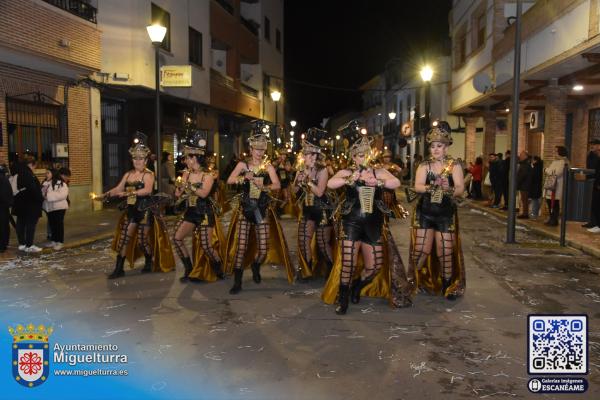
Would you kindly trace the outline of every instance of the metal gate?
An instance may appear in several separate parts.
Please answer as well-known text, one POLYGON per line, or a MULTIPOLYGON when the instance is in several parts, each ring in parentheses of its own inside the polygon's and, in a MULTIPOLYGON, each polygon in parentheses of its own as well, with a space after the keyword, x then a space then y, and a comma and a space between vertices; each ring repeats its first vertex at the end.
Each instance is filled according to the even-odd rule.
POLYGON ((125 106, 123 102, 107 99, 103 99, 101 103, 102 135, 103 157, 103 192, 116 186, 125 172, 129 167, 128 147, 129 141, 125 121, 125 106))
POLYGON ((9 162, 13 165, 24 154, 32 154, 37 158, 37 168, 46 168, 68 166, 68 146, 67 115, 66 108, 59 102, 40 92, 33 92, 20 95, 6 97, 8 133, 8 144, 9 162))

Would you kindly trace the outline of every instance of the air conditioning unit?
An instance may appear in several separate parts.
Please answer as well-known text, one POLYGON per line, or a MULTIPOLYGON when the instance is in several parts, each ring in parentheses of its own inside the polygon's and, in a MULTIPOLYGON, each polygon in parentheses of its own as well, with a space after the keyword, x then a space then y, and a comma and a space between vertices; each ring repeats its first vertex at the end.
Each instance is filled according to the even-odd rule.
POLYGON ((52 146, 52 157, 55 158, 68 158, 68 144, 66 143, 54 143, 52 146))
POLYGON ((544 115, 542 111, 532 111, 529 115, 528 121, 530 125, 530 129, 542 129, 544 126, 544 115))

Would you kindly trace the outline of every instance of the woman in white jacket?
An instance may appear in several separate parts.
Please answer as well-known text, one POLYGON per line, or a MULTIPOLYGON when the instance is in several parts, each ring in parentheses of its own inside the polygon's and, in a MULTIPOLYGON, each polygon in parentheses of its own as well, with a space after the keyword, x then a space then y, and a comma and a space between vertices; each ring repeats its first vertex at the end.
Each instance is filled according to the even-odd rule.
POLYGON ((560 210, 560 202, 562 198, 563 188, 563 172, 564 166, 569 164, 569 161, 567 157, 567 149, 563 146, 556 146, 556 152, 557 158, 545 169, 546 181, 547 183, 550 176, 556 176, 556 183, 553 191, 544 187, 544 194, 550 213, 549 219, 545 223, 546 225, 553 226, 557 226, 560 210))
POLYGON ((43 209, 47 212, 51 235, 51 243, 54 250, 58 250, 62 249, 64 241, 64 217, 69 205, 67 200, 69 192, 68 185, 62 181, 57 170, 52 170, 52 179, 43 185, 42 192, 44 196, 43 209))

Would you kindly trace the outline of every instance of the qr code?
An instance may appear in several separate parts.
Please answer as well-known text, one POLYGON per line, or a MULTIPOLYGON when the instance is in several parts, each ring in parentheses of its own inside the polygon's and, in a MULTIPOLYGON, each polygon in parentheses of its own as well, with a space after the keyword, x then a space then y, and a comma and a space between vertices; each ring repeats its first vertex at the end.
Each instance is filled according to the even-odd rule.
POLYGON ((528 315, 528 348, 529 374, 587 374, 587 315, 528 315))

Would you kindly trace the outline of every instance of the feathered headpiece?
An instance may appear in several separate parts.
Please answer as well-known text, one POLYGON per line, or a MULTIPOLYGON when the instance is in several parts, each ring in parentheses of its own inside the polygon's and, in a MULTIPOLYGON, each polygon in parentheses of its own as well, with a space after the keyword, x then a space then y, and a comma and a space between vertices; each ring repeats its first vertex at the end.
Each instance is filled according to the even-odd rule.
POLYGON ((436 142, 440 142, 449 145, 451 145, 453 142, 451 135, 451 129, 449 123, 445 121, 436 121, 431 129, 426 136, 426 141, 429 143, 436 142))
POLYGON ((358 120, 353 120, 338 129, 338 131, 341 135, 343 139, 344 148, 353 156, 357 154, 370 152, 373 139, 362 133, 358 120))
POLYGON ((138 131, 134 134, 133 143, 129 150, 130 155, 134 158, 147 158, 151 151, 147 144, 147 136, 143 133, 138 131))
POLYGON ((265 121, 261 120, 256 120, 252 122, 254 123, 253 131, 251 135, 248 140, 250 146, 255 149, 260 150, 266 150, 270 141, 269 137, 270 131, 270 127, 265 121))
POLYGON ((305 137, 302 141, 302 150, 304 154, 315 153, 322 153, 327 146, 327 142, 329 138, 329 135, 327 131, 313 127, 309 129, 305 135, 305 137))
POLYGON ((206 152, 208 134, 208 130, 201 130, 197 129, 192 131, 185 137, 181 143, 183 146, 183 154, 186 156, 191 154, 195 154, 204 155, 206 152))

